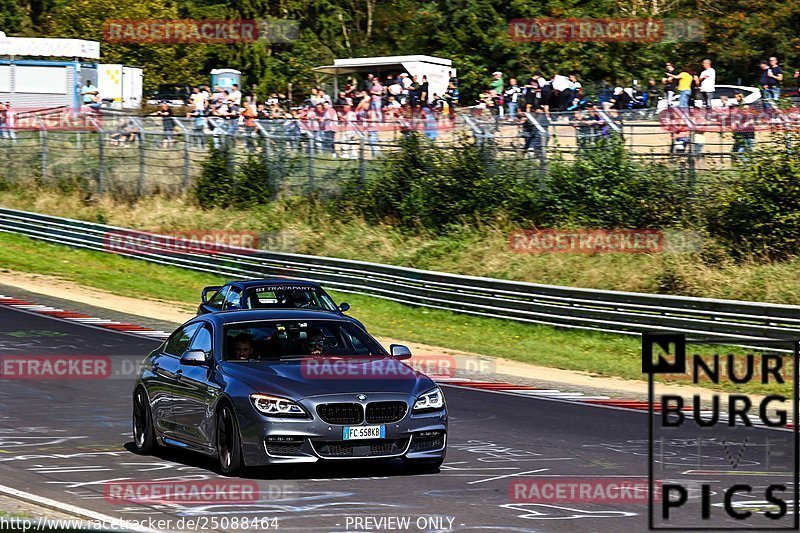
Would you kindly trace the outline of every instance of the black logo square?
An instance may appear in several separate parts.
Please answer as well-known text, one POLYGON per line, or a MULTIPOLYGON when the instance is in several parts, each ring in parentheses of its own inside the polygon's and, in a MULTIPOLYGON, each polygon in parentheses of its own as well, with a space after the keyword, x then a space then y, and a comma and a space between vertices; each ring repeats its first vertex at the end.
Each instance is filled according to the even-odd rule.
POLYGON ((682 374, 686 373, 686 335, 678 333, 642 333, 642 372, 646 374, 665 374, 669 373, 682 374), (657 355, 657 361, 653 359, 657 355))

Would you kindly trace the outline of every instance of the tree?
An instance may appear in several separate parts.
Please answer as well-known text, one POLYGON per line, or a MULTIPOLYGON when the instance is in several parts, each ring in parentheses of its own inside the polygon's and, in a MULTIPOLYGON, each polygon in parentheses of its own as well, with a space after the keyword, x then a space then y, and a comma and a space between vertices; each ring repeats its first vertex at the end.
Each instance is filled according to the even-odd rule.
MULTIPOLYGON (((175 19, 180 18, 178 9, 173 5, 168 5, 159 0, 76 0, 57 10, 48 20, 47 25, 51 37, 77 38, 103 41, 103 24, 105 20, 122 19, 175 19)), ((108 63, 122 63, 143 67, 145 88, 154 88, 157 84, 167 82, 197 82, 205 79, 205 75, 201 70, 205 51, 201 45, 177 44, 119 44, 103 43, 101 47, 102 61, 108 63)))

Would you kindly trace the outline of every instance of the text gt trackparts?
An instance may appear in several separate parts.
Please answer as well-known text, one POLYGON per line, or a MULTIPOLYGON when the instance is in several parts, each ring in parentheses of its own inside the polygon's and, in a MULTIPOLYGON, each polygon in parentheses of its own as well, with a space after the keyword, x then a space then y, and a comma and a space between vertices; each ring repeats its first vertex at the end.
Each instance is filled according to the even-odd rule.
POLYGON ((346 530, 367 531, 386 531, 409 530, 452 530, 455 517, 441 516, 420 516, 416 518, 405 516, 348 516, 345 521, 346 530))

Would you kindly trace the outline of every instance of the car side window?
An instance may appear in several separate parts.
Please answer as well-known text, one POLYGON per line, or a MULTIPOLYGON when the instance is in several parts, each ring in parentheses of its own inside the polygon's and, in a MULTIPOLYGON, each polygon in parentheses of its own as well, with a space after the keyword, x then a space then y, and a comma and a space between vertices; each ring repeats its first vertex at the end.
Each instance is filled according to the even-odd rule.
POLYGON ((212 334, 209 325, 203 325, 195 335, 188 349, 193 350, 201 350, 206 353, 207 358, 212 353, 212 334))
POLYGON ((241 308, 241 290, 235 287, 231 287, 225 299, 225 303, 223 307, 223 310, 234 308, 237 309, 241 308))
POLYGON ((721 88, 716 88, 715 93, 715 97, 718 98, 722 96, 726 96, 732 99, 735 97, 736 89, 727 87, 723 87, 721 88))
POLYGON ((221 308, 227 294, 230 288, 229 286, 225 286, 214 294, 210 300, 207 303, 208 306, 217 308, 221 308))
POLYGON ((167 341, 164 350, 167 353, 179 357, 186 351, 193 336, 197 330, 202 325, 199 323, 195 323, 180 329, 174 333, 167 341))
POLYGON ((319 298, 321 302, 321 307, 324 309, 337 311, 338 307, 331 297, 327 293, 321 292, 323 293, 318 293, 319 298))

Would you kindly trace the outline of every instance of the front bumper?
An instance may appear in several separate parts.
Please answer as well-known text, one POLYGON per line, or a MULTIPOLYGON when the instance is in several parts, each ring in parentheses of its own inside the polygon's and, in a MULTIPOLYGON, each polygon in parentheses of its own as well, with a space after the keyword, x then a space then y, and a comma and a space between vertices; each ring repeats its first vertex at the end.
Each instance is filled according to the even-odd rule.
POLYGON ((359 401, 355 394, 340 394, 311 397, 299 402, 310 415, 310 419, 277 418, 263 416, 256 412, 253 416, 244 417, 239 413, 244 458, 247 466, 312 463, 320 461, 383 459, 399 457, 422 460, 429 459, 434 460, 444 458, 447 444, 447 408, 432 412, 412 413, 410 409, 416 398, 392 393, 368 393, 369 400, 365 402, 359 401), (358 403, 366 406, 370 402, 404 401, 409 409, 400 420, 380 424, 367 422, 337 424, 325 422, 316 411, 317 405, 329 403, 358 403), (385 425, 385 438, 365 440, 342 440, 345 426, 385 425))

